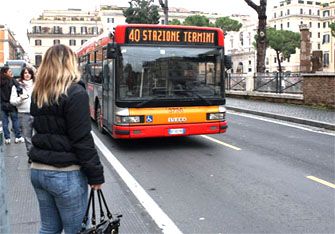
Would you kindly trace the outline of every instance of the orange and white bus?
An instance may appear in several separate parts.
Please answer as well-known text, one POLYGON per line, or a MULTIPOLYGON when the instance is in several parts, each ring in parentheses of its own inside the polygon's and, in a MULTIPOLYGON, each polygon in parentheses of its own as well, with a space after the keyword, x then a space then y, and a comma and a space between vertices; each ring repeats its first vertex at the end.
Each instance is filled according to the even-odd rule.
POLYGON ((114 32, 107 35, 101 35, 85 43, 77 52, 82 72, 82 78, 86 83, 90 101, 90 109, 91 117, 95 120, 100 131, 107 131, 115 138, 123 138, 128 139, 137 138, 183 136, 201 134, 211 134, 224 133, 227 129, 224 86, 225 72, 224 39, 223 31, 217 28, 201 27, 129 24, 116 26, 114 32))

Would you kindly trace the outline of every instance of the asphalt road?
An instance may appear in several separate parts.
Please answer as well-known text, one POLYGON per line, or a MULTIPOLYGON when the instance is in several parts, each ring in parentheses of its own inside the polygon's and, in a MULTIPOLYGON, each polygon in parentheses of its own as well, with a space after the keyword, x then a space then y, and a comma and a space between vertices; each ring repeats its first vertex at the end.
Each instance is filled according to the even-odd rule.
POLYGON ((334 150, 335 136, 313 132, 233 114, 228 114, 229 128, 226 134, 214 135, 209 138, 198 136, 175 138, 148 139, 132 141, 116 141, 106 135, 102 135, 95 132, 107 147, 176 225, 184 233, 334 233, 335 227, 335 209, 334 188, 310 179, 309 175, 334 184, 335 175, 334 166, 334 150))

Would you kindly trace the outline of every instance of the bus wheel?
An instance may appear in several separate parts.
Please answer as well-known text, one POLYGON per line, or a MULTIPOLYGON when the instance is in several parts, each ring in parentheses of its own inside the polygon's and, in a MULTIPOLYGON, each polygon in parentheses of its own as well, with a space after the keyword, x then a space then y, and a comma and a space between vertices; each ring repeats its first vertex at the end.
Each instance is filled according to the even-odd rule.
POLYGON ((99 131, 99 132, 104 133, 105 133, 102 122, 101 115, 101 109, 100 105, 98 105, 96 111, 96 120, 95 118, 97 126, 97 127, 99 131))

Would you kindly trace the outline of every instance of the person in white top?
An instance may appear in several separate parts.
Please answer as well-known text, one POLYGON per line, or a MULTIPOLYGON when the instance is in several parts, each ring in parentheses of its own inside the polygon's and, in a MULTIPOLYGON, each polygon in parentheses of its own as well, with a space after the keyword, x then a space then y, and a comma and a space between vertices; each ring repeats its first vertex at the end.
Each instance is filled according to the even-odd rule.
POLYGON ((22 69, 20 78, 19 82, 19 86, 13 85, 10 98, 10 103, 17 107, 19 120, 24 140, 22 138, 22 142, 24 141, 26 146, 28 158, 29 156, 29 152, 32 146, 31 140, 33 131, 32 125, 33 119, 30 113, 31 96, 33 90, 35 77, 34 72, 30 67, 26 67, 22 69))

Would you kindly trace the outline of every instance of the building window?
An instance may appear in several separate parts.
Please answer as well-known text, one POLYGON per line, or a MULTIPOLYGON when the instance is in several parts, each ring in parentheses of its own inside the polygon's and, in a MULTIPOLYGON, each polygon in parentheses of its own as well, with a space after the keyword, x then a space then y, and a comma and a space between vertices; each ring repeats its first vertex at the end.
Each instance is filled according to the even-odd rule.
POLYGON ((312 15, 312 11, 313 10, 309 9, 309 15, 312 15))
POLYGON ((325 10, 324 12, 323 10, 323 17, 329 17, 330 14, 328 13, 330 13, 329 10, 325 10))
POLYGON ((274 63, 277 63, 277 59, 278 58, 274 57, 274 63))
POLYGON ((35 55, 35 65, 38 66, 41 64, 42 59, 42 55, 35 55))
POLYGON ((312 38, 312 32, 310 32, 310 38, 312 38))
POLYGON ((81 45, 82 45, 88 40, 84 39, 82 40, 81 41, 81 45))
POLYGON ((56 45, 60 44, 60 40, 56 39, 54 41, 53 39, 53 44, 56 45))
POLYGON ((95 35, 99 34, 98 33, 98 27, 92 27, 91 29, 91 33, 95 35))
POLYGON ((69 31, 70 34, 76 34, 76 27, 74 26, 70 26, 69 31))
POLYGON ((325 44, 330 43, 330 35, 329 34, 325 34, 324 36, 323 34, 323 39, 322 44, 325 44))
POLYGON ((62 28, 59 26, 54 26, 53 29, 53 33, 56 34, 62 34, 62 28))
POLYGON ((318 32, 318 38, 321 38, 321 34, 322 33, 318 32))
POLYGON ((283 11, 281 11, 280 14, 281 18, 283 15, 283 11))
POLYGON ((290 22, 287 22, 287 28, 291 27, 290 26, 290 22))
POLYGON ((317 10, 317 15, 320 16, 320 10, 317 10))
POLYGON ((240 36, 240 42, 242 46, 244 45, 243 36, 243 32, 241 32, 239 38, 240 36))
POLYGON ((87 28, 88 27, 85 26, 81 27, 81 34, 87 34, 87 28))
POLYGON ((304 4, 304 1, 302 0, 298 0, 299 5, 300 4, 304 4))
POLYGON ((327 26, 327 22, 323 22, 323 28, 326 28, 327 26))
POLYGON ((41 26, 34 26, 33 29, 33 33, 41 33, 41 26))
POLYGON ((283 30, 283 24, 280 25, 281 30, 283 30))
POLYGON ((274 18, 276 18, 276 13, 274 13, 274 18))
POLYGON ((302 22, 301 20, 300 25, 303 25, 303 21, 302 22))
POLYGON ((107 23, 114 23, 114 18, 107 18, 107 23))
POLYGON ((35 46, 41 46, 42 44, 42 40, 38 39, 36 40, 35 41, 35 46))
POLYGON ((69 45, 72 46, 76 46, 76 40, 72 39, 69 40, 69 45))
POLYGON ((322 49, 321 48, 321 44, 319 42, 318 44, 318 50, 322 49))
POLYGON ((300 9, 300 14, 303 14, 303 9, 300 9))
POLYGON ((274 25, 274 29, 276 29, 276 25, 274 25))
POLYGON ((266 65, 269 65, 269 58, 266 58, 266 65))
POLYGON ((309 27, 312 28, 312 22, 309 22, 309 27))
POLYGON ((324 67, 328 67, 329 65, 329 52, 324 52, 323 55, 323 63, 324 67))
POLYGON ((313 5, 313 2, 311 1, 307 1, 308 6, 309 5, 313 5))
POLYGON ((322 27, 321 26, 320 21, 318 24, 318 28, 322 27))
POLYGON ((287 9, 287 15, 290 15, 290 9, 287 9))

